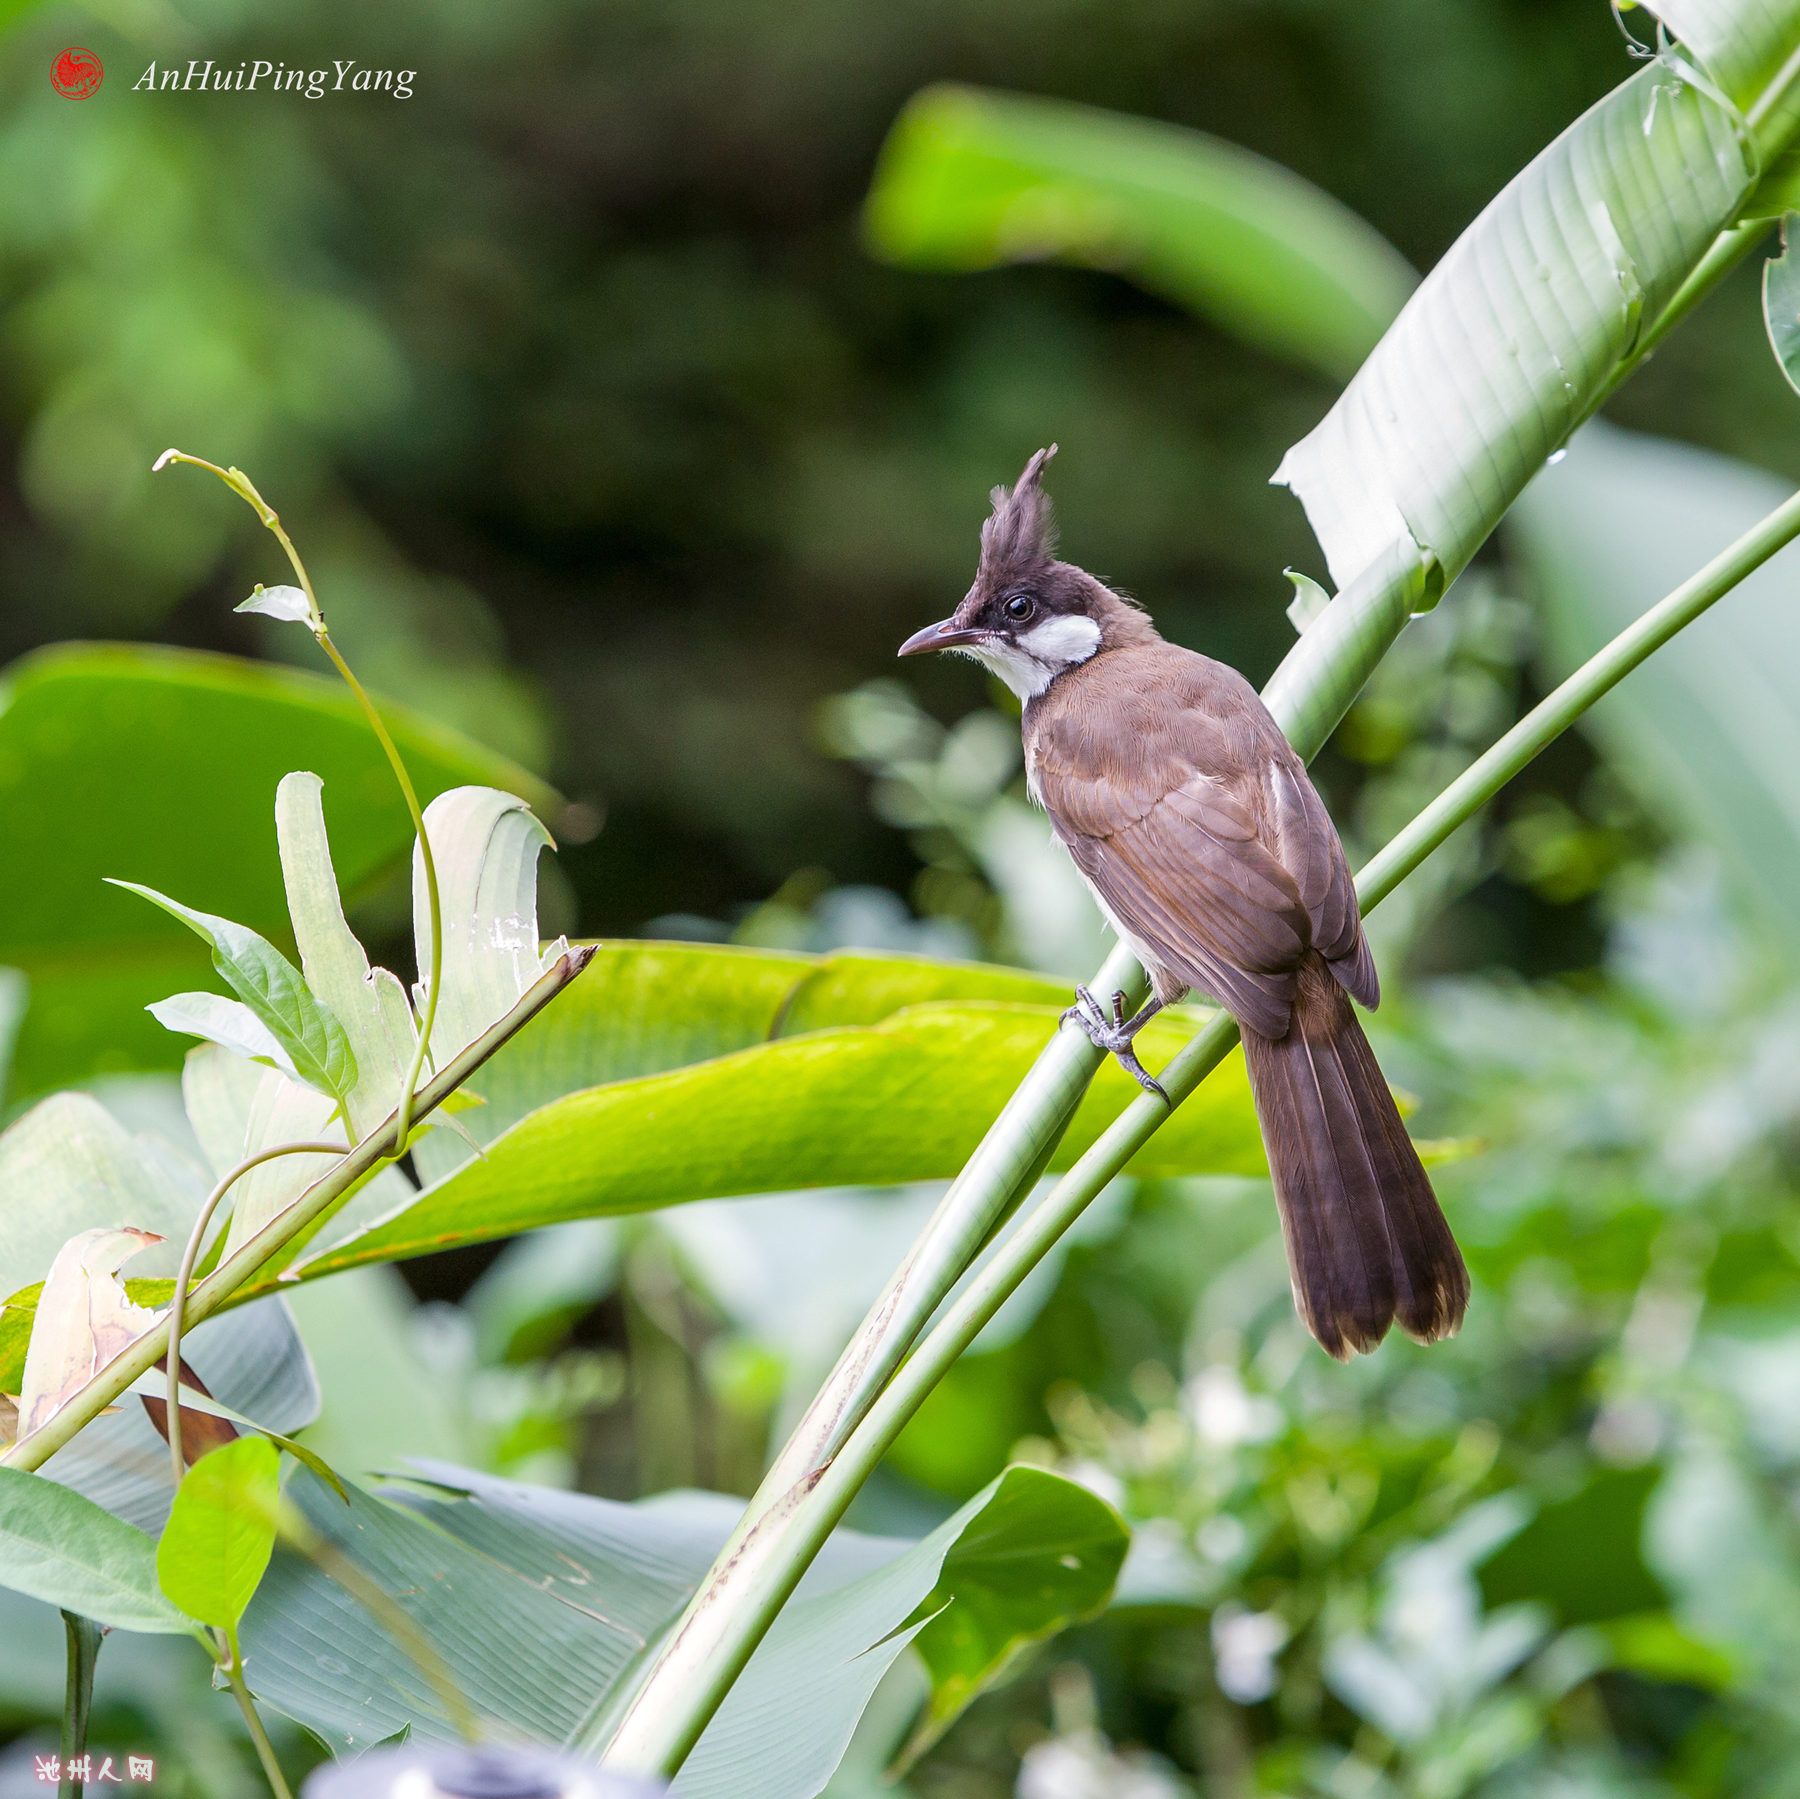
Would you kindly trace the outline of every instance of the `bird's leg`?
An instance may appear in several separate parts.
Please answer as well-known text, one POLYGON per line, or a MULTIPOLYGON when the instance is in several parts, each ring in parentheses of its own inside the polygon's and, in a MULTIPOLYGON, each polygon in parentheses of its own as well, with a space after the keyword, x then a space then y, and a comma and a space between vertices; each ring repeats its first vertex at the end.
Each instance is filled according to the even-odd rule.
POLYGON ((1087 987, 1076 986, 1077 1003, 1063 1013, 1062 1022, 1074 1020, 1096 1047, 1114 1055, 1122 1066, 1146 1091, 1156 1094, 1166 1105, 1170 1103, 1164 1089, 1143 1067, 1133 1050, 1133 1040, 1144 1025, 1162 1009, 1163 1002, 1153 998, 1129 1020, 1125 1015, 1125 995, 1119 991, 1112 996, 1111 1019, 1087 987))

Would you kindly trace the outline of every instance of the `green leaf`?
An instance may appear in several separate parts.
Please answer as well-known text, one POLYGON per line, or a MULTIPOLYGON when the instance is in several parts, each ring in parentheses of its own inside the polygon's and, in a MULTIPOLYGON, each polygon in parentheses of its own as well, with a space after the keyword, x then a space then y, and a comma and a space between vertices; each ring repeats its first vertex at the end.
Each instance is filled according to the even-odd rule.
MULTIPOLYGON (((189 1398, 188 1406, 209 1407, 284 1439, 311 1424, 320 1412, 320 1395, 309 1355, 284 1298, 269 1297, 208 1320, 183 1338, 183 1359, 210 1391, 212 1399, 189 1398)), ((140 1529, 157 1532, 165 1521, 174 1493, 166 1442, 152 1424, 143 1404, 135 1397, 90 1423, 45 1465, 47 1474, 140 1529)), ((159 1370, 147 1378, 151 1395, 161 1397, 162 1377, 159 1370)), ((147 1297, 134 1281, 127 1289, 141 1304, 147 1297)))
MULTIPOLYGON (((814 1031, 662 1074, 578 1091, 535 1110, 390 1220, 298 1267, 302 1279, 367 1262, 401 1258, 577 1218, 626 1214, 703 1198, 804 1187, 882 1185, 952 1176, 1059 1023, 1060 1007, 935 1002, 907 1008, 874 1026, 814 1031)), ((1255 1173, 1265 1166, 1240 1058, 1234 1058, 1175 1114, 1133 1164, 1142 1173, 1255 1173)), ((1138 1092, 1130 1077, 1109 1064, 1092 1085, 1056 1157, 1057 1167, 1070 1163, 1138 1092)), ((1193 1033, 1190 1019, 1155 1020, 1140 1041, 1152 1071, 1193 1033)))
POLYGON ((163 1593, 188 1616, 221 1629, 234 1631, 268 1567, 274 1544, 279 1493, 279 1452, 265 1437, 246 1434, 210 1452, 186 1472, 156 1551, 156 1574, 163 1593))
MULTIPOLYGON (((674 1789, 677 1799, 786 1799, 824 1787, 879 1679, 912 1641, 945 1684, 933 1697, 944 1718, 1001 1673, 1016 1650, 1105 1603, 1127 1539, 1113 1511, 1079 1486, 1043 1471, 1013 1468, 919 1543, 835 1532, 697 1746, 674 1789)), ((303 1476, 289 1488, 311 1523, 400 1601, 447 1659, 453 1677, 478 1714, 537 1741, 566 1739, 597 1698, 613 1693, 680 1609, 738 1516, 739 1502, 715 1495, 677 1494, 633 1506, 422 1464, 436 1491, 387 1503, 354 1489, 348 1510, 303 1476)), ((419 1741, 445 1740, 449 1725, 389 1635, 304 1559, 280 1553, 245 1621, 245 1641, 258 1669, 258 1695, 343 1749, 361 1748, 410 1722, 419 1741), (326 1663, 311 1645, 332 1644, 326 1663)))
MULTIPOLYGON (((0 962, 21 969, 30 981, 30 1007, 19 1040, 11 1091, 25 1097, 104 1071, 178 1068, 181 1046, 141 1011, 149 1001, 206 983, 207 956, 187 932, 102 884, 102 875, 121 866, 154 887, 178 891, 201 870, 214 907, 280 943, 288 927, 277 867, 264 852, 222 855, 219 845, 266 846, 270 798, 285 773, 310 767, 329 783, 338 878, 352 900, 411 852, 411 830, 383 757, 354 702, 333 679, 187 651, 78 644, 33 653, 0 674, 0 962)), ((517 791, 550 817, 555 794, 505 760, 384 700, 381 706, 423 798, 470 781, 517 791)))
POLYGON ((151 1004, 145 1009, 170 1031, 191 1035, 220 1046, 245 1059, 261 1062, 298 1078, 288 1052, 252 1010, 243 1003, 204 991, 178 994, 151 1004))
POLYGON ((287 622, 295 622, 311 626, 311 608, 303 590, 290 585, 266 587, 258 585, 251 595, 233 609, 239 613, 256 613, 287 622))
POLYGON ((127 1131, 95 1098, 68 1092, 40 1102, 0 1134, 0 1269, 9 1285, 41 1280, 62 1244, 82 1231, 128 1224, 163 1237, 167 1244, 146 1254, 138 1266, 171 1274, 205 1191, 201 1177, 156 1140, 127 1131))
MULTIPOLYGON (((1744 581, 1670 651, 1652 658, 1591 713, 1587 727, 1609 751, 1609 765, 1648 810, 1678 835, 1712 845, 1731 884, 1785 937, 1800 923, 1800 729, 1785 672, 1800 663, 1800 618, 1792 599, 1800 553, 1790 547, 1744 581)), ((1508 521, 1509 540, 1525 558, 1542 604, 1549 675, 1558 679, 1615 635, 1668 588, 1672 574, 1696 570, 1792 492, 1789 483, 1726 457, 1596 423, 1583 430, 1563 460, 1530 490, 1508 521)))
MULTIPOLYGON (((1426 604, 1459 572, 1508 506, 1595 405, 1646 322, 1656 317, 1750 191, 1755 164, 1744 117, 1668 63, 1660 61, 1602 99, 1504 189, 1436 266, 1321 425, 1288 452, 1275 478, 1300 496, 1340 591, 1391 557, 1422 557, 1429 570, 1426 604)), ((1763 42, 1791 44, 1793 7, 1770 8, 1758 21, 1763 42)))
MULTIPOLYGON (((503 1016, 542 972, 544 963, 537 926, 537 862, 540 851, 552 842, 548 831, 516 795, 488 788, 467 787, 441 795, 425 810, 425 825, 435 859, 442 910, 442 987, 431 1049, 438 1066, 503 1016)), ((422 860, 415 852, 413 890, 416 960, 423 981, 430 959, 430 920, 422 860)))
POLYGON ((1415 283, 1412 269, 1378 233, 1326 193, 1280 166, 1207 134, 1072 105, 957 87, 935 87, 920 94, 904 109, 883 151, 865 212, 868 234, 878 253, 908 265, 973 271, 1016 261, 1053 259, 1126 275, 1249 341, 1336 379, 1349 375, 1376 341, 1415 283))
POLYGON ((1022 1654, 1078 1619, 1096 1614, 1109 1601, 1121 1569, 1130 1534, 1113 1509, 1095 1498, 1086 1506, 1069 1504, 1067 1482, 1038 1470, 1019 1468, 998 1483, 989 1502, 963 1530, 943 1564, 938 1583, 918 1611, 927 1622, 915 1642, 932 1681, 927 1710, 906 1752, 909 1760, 930 1747, 979 1693, 999 1679, 1022 1654), (1022 1565, 1017 1550, 1021 1541, 1033 1544, 1037 1561, 1022 1565), (1043 1559, 1054 1555, 1058 1577, 1045 1581, 1043 1559))
POLYGON ((144 1534, 46 1476, 0 1467, 0 1585, 119 1629, 179 1635, 192 1627, 163 1597, 157 1585, 153 1545, 144 1534))
POLYGON ((212 948, 215 968, 264 1027, 272 1034, 301 1080, 341 1104, 356 1080, 356 1064, 346 1033, 332 1012, 312 994, 299 971, 261 935, 222 917, 193 909, 138 883, 108 877, 111 884, 140 895, 187 925, 212 948))
POLYGON ((393 1111, 416 1044, 416 1029, 403 983, 387 969, 373 967, 345 919, 323 813, 322 783, 314 773, 298 772, 284 776, 276 795, 277 834, 290 918, 308 986, 340 1021, 351 1042, 358 1073, 347 1100, 353 1135, 362 1136, 393 1111))
MULTIPOLYGON (((348 1493, 342 1478, 326 1459, 311 1448, 183 1381, 178 1384, 179 1402, 184 1414, 194 1412, 231 1423, 241 1431, 261 1436, 277 1449, 292 1456, 347 1501, 348 1493)), ((166 1379, 159 1367, 139 1376, 127 1391, 166 1403, 166 1379)))
POLYGON ((1322 615, 1329 604, 1331 596, 1321 585, 1302 572, 1289 567, 1283 572, 1295 591, 1287 609, 1287 614, 1297 633, 1303 633, 1322 615))
POLYGON ((1791 386, 1800 392, 1800 268, 1797 264, 1791 239, 1796 213, 1790 212, 1783 217, 1781 229, 1782 253, 1764 264, 1762 295, 1765 324, 1771 346, 1784 375, 1791 386))

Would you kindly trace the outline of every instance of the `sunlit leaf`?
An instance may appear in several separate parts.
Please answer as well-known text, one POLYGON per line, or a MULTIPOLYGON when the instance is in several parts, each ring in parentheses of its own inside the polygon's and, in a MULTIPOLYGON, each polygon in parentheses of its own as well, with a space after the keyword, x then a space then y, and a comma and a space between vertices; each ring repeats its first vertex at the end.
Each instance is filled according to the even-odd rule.
POLYGON ((1766 330, 1778 363, 1790 386, 1800 390, 1800 266, 1797 266, 1792 234, 1798 214, 1790 212, 1783 219, 1781 234, 1781 254, 1765 262, 1763 274, 1763 307, 1766 330))
MULTIPOLYGON (((959 1168, 1058 1024, 1061 1009, 996 1003, 915 1005, 872 1027, 812 1031, 664 1074, 577 1091, 532 1112, 391 1219, 298 1267, 303 1278, 368 1261, 395 1259, 576 1218, 623 1214, 697 1199, 814 1186, 877 1185, 949 1177, 959 1168)), ((1144 1173, 1261 1171, 1265 1163, 1239 1057, 1232 1059, 1188 1101, 1142 1151, 1134 1167, 1144 1173)), ((1065 1167, 1136 1094, 1135 1082, 1111 1065, 1100 1070, 1056 1156, 1065 1167)), ((1140 1040, 1147 1065, 1155 1070, 1192 1032, 1190 1020, 1155 1020, 1140 1040)))
MULTIPOLYGON (((1756 160, 1742 116, 1673 64, 1659 63, 1608 94, 1508 185, 1437 264, 1321 425, 1289 451, 1276 477, 1300 497, 1340 590, 1395 556, 1424 561, 1426 605, 1460 571, 1514 498, 1591 410, 1647 321, 1661 310, 1750 190, 1756 160)), ((1781 20, 1758 17, 1760 40, 1786 42, 1792 34, 1781 20)))
POLYGON ((345 919, 323 813, 322 784, 316 775, 302 772, 286 775, 276 793, 276 818, 282 868, 292 926, 308 986, 341 1023, 351 1043, 357 1071, 347 1102, 352 1131, 360 1138, 393 1110, 416 1043, 415 1027, 403 984, 387 969, 373 968, 345 919))
POLYGON ((235 1629, 268 1566, 274 1545, 279 1491, 279 1452, 265 1437, 246 1434, 200 1458, 183 1478, 156 1551, 156 1575, 163 1594, 190 1617, 221 1629, 235 1629))
POLYGON ((187 925, 211 947, 215 968, 277 1041, 301 1079, 341 1104, 356 1079, 355 1059, 346 1034, 334 1015, 311 993, 299 971, 261 935, 230 920, 186 906, 152 889, 127 880, 112 879, 110 883, 141 896, 187 925))
POLYGON ((167 1029, 215 1043, 241 1057, 267 1064, 299 1078, 287 1051, 257 1015, 245 1004, 206 991, 174 995, 145 1008, 167 1029))
POLYGON ((237 612, 262 614, 278 620, 311 625, 311 610, 304 591, 291 585, 259 586, 233 609, 237 612))
MULTIPOLYGON (((550 834, 523 802, 508 792, 470 787, 440 795, 425 811, 425 824, 436 864, 443 913, 442 986, 432 1042, 433 1059, 440 1064, 506 1013, 542 972, 544 960, 537 928, 537 859, 550 834)), ((430 959, 429 913, 422 861, 415 852, 413 889, 415 950, 422 980, 430 959)))
POLYGON ((37 1306, 25 1362, 19 1412, 21 1436, 43 1425, 92 1374, 155 1323, 155 1314, 133 1303, 116 1277, 120 1265, 144 1247, 161 1239, 152 1233, 128 1227, 103 1227, 82 1232, 65 1244, 54 1259, 37 1306))
POLYGON ((128 1131, 97 1101, 87 1094, 67 1093, 42 1101, 0 1133, 0 1277, 17 1287, 43 1279, 62 1244, 78 1233, 128 1222, 173 1243, 138 1265, 148 1272, 171 1272, 204 1192, 201 1175, 152 1138, 128 1131))

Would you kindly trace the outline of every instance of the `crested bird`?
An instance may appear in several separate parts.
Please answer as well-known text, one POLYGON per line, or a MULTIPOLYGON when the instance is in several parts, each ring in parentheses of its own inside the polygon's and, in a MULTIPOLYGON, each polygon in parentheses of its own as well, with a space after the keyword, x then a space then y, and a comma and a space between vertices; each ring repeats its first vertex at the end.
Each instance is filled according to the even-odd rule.
POLYGON ((1375 1008, 1380 989, 1348 863, 1335 827, 1301 760, 1255 690, 1236 669, 1164 639, 1140 605, 1057 555, 1051 509, 1041 481, 1054 444, 1032 456, 1014 486, 993 488, 974 583, 952 616, 909 637, 899 655, 951 650, 980 661, 1020 697, 1027 786, 1112 927, 1141 961, 1152 985, 1148 1003, 1128 1018, 1122 992, 1106 1006, 1083 986, 1065 1016, 1152 1092, 1167 1098, 1134 1052, 1136 1035, 1157 1012, 1197 989, 1237 1020, 1283 1228, 1296 1309, 1316 1340, 1339 1360, 1374 1348, 1394 1321, 1420 1342, 1453 1335, 1465 1314, 1470 1288, 1462 1257, 1350 1001, 1375 1008))

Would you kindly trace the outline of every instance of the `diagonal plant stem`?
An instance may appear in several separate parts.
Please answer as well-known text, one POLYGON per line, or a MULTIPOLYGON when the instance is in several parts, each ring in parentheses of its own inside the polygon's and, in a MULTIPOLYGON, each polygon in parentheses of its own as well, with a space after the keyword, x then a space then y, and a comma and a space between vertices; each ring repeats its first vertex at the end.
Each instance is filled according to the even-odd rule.
MULTIPOLYGON (((867 1478, 918 1407, 1010 1295, 1171 1114, 1161 1101, 1143 1094, 1085 1152, 952 1302, 827 1462, 789 1489, 757 1523, 747 1573, 712 1629, 708 1660, 692 1670, 686 1685, 663 1687, 661 1705, 630 1710, 607 1749, 607 1764, 676 1772, 779 1611, 867 1478)), ((1389 842, 1360 872, 1356 890, 1365 913, 1378 904, 1504 786, 1627 674, 1800 534, 1800 497, 1796 494, 1630 626, 1547 696, 1389 842)), ((1158 1075, 1172 1105, 1181 1103, 1224 1060, 1238 1040, 1237 1025, 1218 1012, 1158 1075)), ((600 1747, 584 1733, 581 1746, 600 1747)))
POLYGON ((260 1763, 275 1799, 292 1799, 292 1795, 245 1678, 242 1654, 235 1627, 229 1627, 219 1633, 222 1646, 216 1662, 237 1702, 260 1763))
POLYGON ((239 1179, 263 1163, 294 1153, 322 1153, 339 1157, 346 1145, 321 1142, 288 1142, 267 1148, 242 1159, 219 1180, 200 1209, 185 1246, 177 1272, 168 1315, 169 1345, 166 1357, 166 1431, 175 1485, 179 1488, 185 1472, 180 1401, 180 1348, 185 1325, 184 1314, 187 1292, 206 1231, 218 1207, 239 1179))
MULTIPOLYGON (((306 1230, 318 1224, 396 1151, 398 1117, 395 1113, 356 1144, 287 1207, 195 1286, 184 1308, 189 1329, 224 1307, 234 1295, 306 1230)), ((104 1365, 41 1426, 16 1441, 0 1458, 0 1465, 35 1470, 167 1354, 171 1321, 166 1314, 104 1365)), ((576 946, 564 952, 498 1021, 446 1062, 419 1091, 415 1116, 425 1117, 455 1091, 585 968, 595 952, 593 946, 576 946)))
POLYGON ((419 799, 403 759, 374 702, 331 637, 310 576, 281 519, 244 472, 171 448, 156 460, 154 471, 178 463, 208 470, 249 505, 279 543, 299 583, 307 605, 306 624, 359 705, 386 758, 414 826, 426 892, 429 930, 428 967, 420 971, 426 985, 420 1008, 418 1040, 404 1080, 397 1109, 399 1124, 396 1155, 404 1153, 410 1134, 415 1096, 427 1062, 441 985, 443 946, 441 899, 436 865, 419 799))

